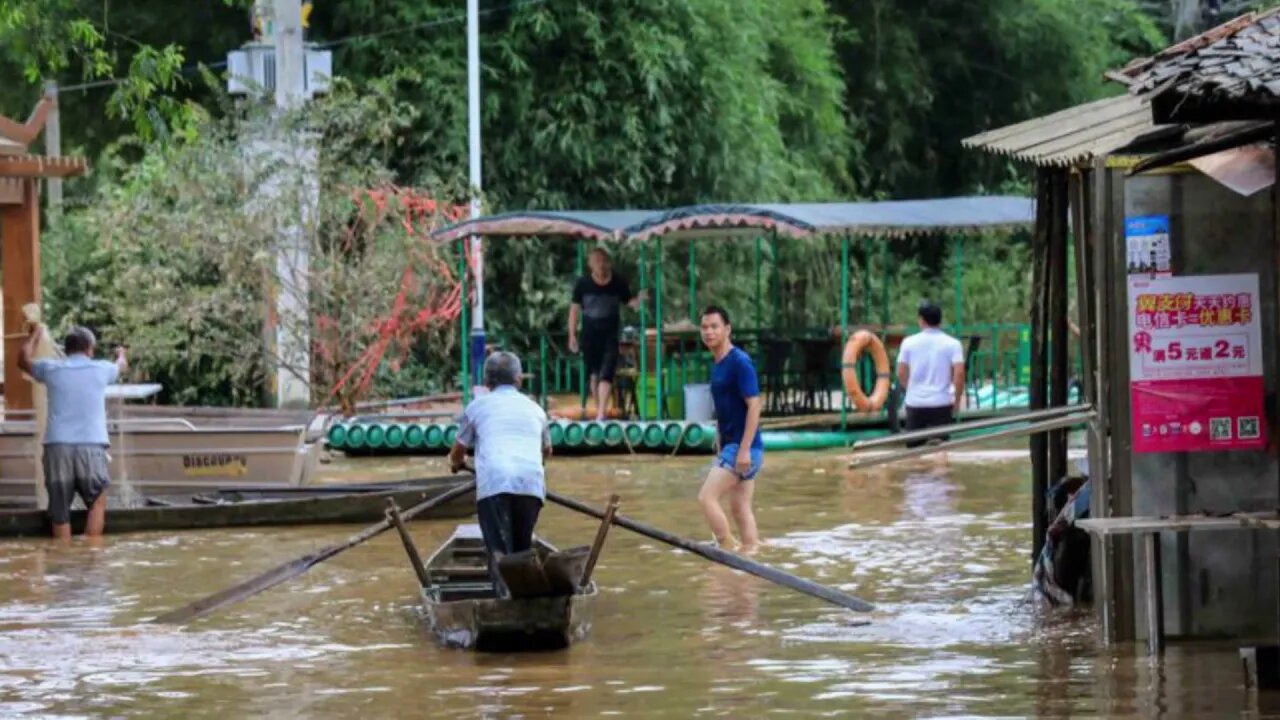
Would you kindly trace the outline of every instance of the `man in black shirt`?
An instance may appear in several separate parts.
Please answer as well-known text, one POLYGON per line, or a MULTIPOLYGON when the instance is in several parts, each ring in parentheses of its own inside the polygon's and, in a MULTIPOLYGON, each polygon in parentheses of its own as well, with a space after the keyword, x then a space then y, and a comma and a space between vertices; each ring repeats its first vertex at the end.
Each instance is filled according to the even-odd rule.
POLYGON ((619 336, 621 325, 621 307, 625 304, 635 308, 643 299, 644 293, 633 295, 626 280, 613 273, 610 256, 603 248, 594 248, 588 258, 590 273, 578 279, 574 287, 568 322, 570 351, 576 353, 581 351, 590 380, 589 386, 596 401, 597 421, 604 418, 617 364, 619 336), (582 341, 580 346, 577 332, 579 316, 582 320, 582 341))

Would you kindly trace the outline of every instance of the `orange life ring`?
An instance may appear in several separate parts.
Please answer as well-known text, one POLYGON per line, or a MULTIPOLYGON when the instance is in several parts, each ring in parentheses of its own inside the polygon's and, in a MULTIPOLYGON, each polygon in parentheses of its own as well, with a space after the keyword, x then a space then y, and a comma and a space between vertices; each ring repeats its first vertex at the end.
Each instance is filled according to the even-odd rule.
POLYGON ((889 395, 891 382, 890 366, 887 353, 881 340, 874 334, 865 330, 858 330, 845 345, 842 358, 842 380, 846 394, 851 398, 857 410, 864 413, 875 412, 882 409, 889 395), (876 373, 876 380, 870 399, 865 395, 858 378, 857 365, 862 354, 866 349, 870 350, 876 373))

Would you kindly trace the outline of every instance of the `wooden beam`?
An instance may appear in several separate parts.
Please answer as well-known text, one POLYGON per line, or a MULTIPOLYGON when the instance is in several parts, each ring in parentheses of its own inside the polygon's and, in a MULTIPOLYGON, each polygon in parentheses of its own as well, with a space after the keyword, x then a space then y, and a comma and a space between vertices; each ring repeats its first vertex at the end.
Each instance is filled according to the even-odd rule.
MULTIPOLYGON (((1036 218, 1032 245, 1033 263, 1031 322, 1031 358, 1029 400, 1029 411, 1041 410, 1047 407, 1047 336, 1049 269, 1049 257, 1052 209, 1052 169, 1038 167, 1036 178, 1036 218)), ((1047 527, 1046 521, 1045 492, 1048 485, 1048 469, 1047 440, 1043 434, 1035 434, 1029 440, 1032 465, 1032 557, 1033 564, 1042 547, 1047 527)))
POLYGON ((39 217, 38 183, 34 179, 23 182, 22 204, 0 207, 0 282, 3 288, 4 376, 5 409, 10 410, 32 410, 33 399, 31 382, 18 370, 17 361, 25 335, 25 321, 22 311, 23 304, 40 302, 39 217))
MULTIPOLYGON (((1071 231, 1068 225, 1068 169, 1059 169, 1051 174, 1051 194, 1052 206, 1049 260, 1050 271, 1048 320, 1051 333, 1049 368, 1049 407, 1061 407, 1067 404, 1067 389, 1070 372, 1070 349, 1074 343, 1068 329, 1068 283, 1069 235, 1071 231)), ((1067 431, 1063 429, 1048 434, 1048 481, 1049 487, 1067 474, 1067 431)))
POLYGON ((33 178, 64 178, 80 176, 87 172, 88 164, 83 158, 73 157, 49 157, 34 155, 0 156, 0 177, 33 178))

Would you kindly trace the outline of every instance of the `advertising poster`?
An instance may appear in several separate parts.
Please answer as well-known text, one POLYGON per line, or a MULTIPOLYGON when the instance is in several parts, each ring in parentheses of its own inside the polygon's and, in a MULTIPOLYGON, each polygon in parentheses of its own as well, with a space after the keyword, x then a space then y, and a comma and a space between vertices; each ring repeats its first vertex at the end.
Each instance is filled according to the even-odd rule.
POLYGON ((1134 451, 1143 453, 1261 449, 1265 447, 1263 367, 1258 276, 1254 274, 1170 277, 1130 277, 1128 283, 1131 390, 1134 451))
POLYGON ((1127 273, 1131 275, 1138 274, 1161 276, 1170 276, 1172 256, 1169 233, 1169 217, 1162 215, 1125 218, 1125 231, 1127 256, 1127 273))

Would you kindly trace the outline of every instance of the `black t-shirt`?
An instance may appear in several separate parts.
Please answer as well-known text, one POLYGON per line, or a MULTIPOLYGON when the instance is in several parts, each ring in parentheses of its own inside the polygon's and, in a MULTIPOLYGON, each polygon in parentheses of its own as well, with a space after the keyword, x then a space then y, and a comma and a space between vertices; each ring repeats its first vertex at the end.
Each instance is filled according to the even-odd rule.
POLYGON ((574 286, 572 302, 582 308, 584 333, 618 335, 621 323, 621 307, 632 299, 633 295, 626 280, 615 272, 607 283, 601 286, 589 274, 580 278, 574 286))

